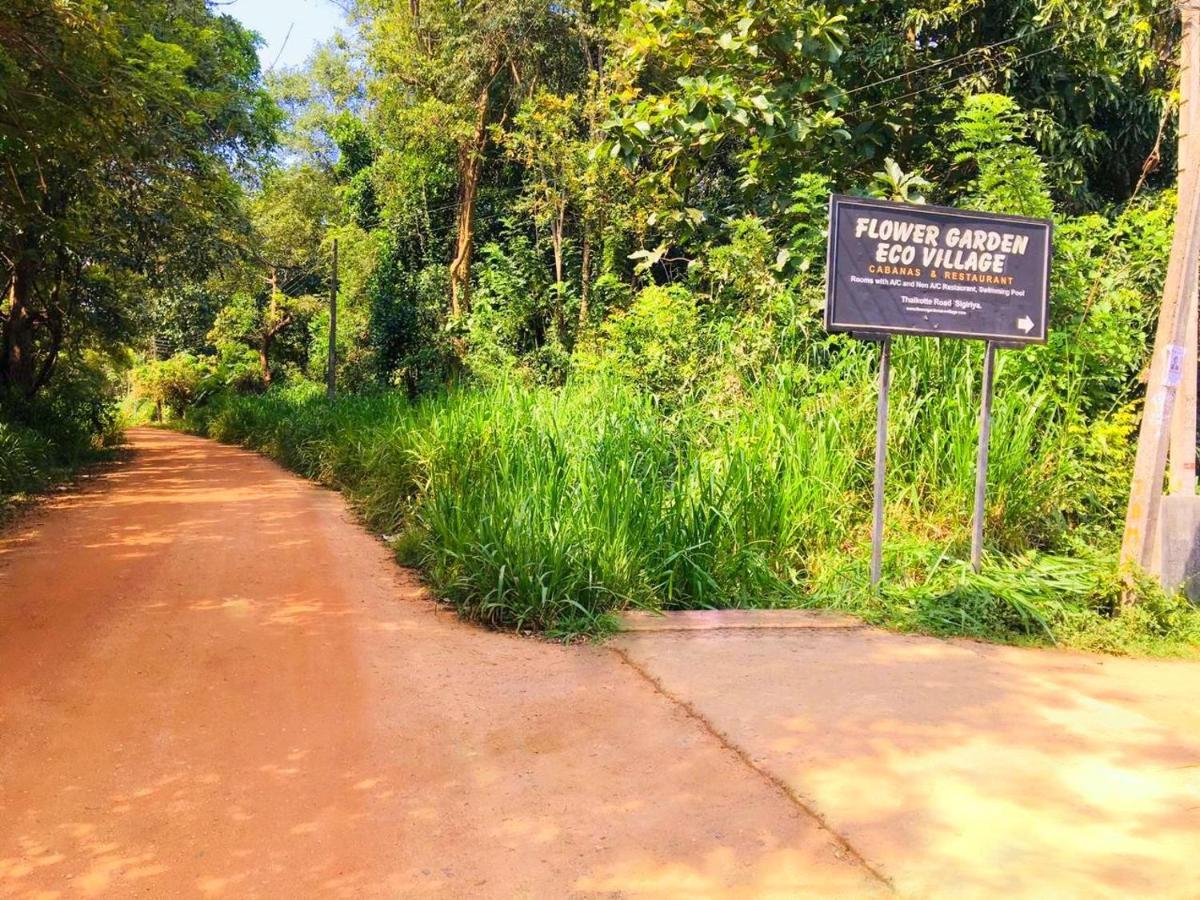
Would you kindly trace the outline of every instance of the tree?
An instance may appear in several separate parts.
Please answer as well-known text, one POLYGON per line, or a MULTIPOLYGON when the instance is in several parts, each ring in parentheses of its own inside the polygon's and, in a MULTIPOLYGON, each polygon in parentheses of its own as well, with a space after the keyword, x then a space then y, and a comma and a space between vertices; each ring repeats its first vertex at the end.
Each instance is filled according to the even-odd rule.
POLYGON ((426 147, 440 142, 449 146, 457 176, 453 251, 449 267, 451 316, 456 317, 468 312, 477 207, 484 164, 495 124, 503 127, 525 98, 547 81, 561 81, 564 74, 581 68, 572 64, 578 47, 571 39, 575 12, 569 4, 507 0, 413 0, 406 5, 378 0, 358 0, 355 11, 364 23, 371 57, 379 76, 374 85, 381 133, 399 147, 426 147))
MULTIPOLYGON (((837 104, 852 138, 832 167, 837 170, 862 171, 854 156, 874 167, 882 156, 892 156, 903 168, 943 165, 942 133, 957 117, 966 96, 989 92, 1006 94, 1018 101, 1030 124, 1029 140, 1046 160, 1056 196, 1076 208, 1095 208, 1128 198, 1156 141, 1173 85, 1178 23, 1170 0, 1123 0, 1119 3, 1095 3, 1088 0, 1014 0, 948 3, 944 0, 884 0, 847 10, 849 43, 838 65, 838 80, 848 88, 837 104)), ((1168 158, 1161 170, 1169 178, 1172 168, 1168 158)))
POLYGON ((516 115, 511 129, 501 137, 509 156, 523 165, 525 172, 525 189, 516 209, 529 215, 534 223, 549 230, 553 256, 556 299, 554 315, 559 341, 566 346, 568 339, 563 303, 565 287, 564 248, 569 212, 581 199, 588 162, 589 145, 580 131, 580 99, 572 94, 562 97, 542 90, 526 101, 516 115))
POLYGON ((271 170, 265 178, 263 188, 248 202, 258 244, 257 257, 266 272, 267 291, 251 329, 258 354, 264 383, 269 386, 273 382, 272 349, 280 334, 312 313, 317 303, 313 296, 328 282, 329 266, 324 244, 327 231, 336 221, 341 209, 331 176, 310 166, 301 165, 290 168, 271 170))
POLYGON ((361 121, 366 113, 366 85, 368 78, 359 51, 343 37, 339 36, 317 47, 304 65, 274 71, 267 76, 268 89, 287 117, 280 141, 289 161, 307 164, 329 171, 339 164, 344 152, 337 134, 348 119, 361 121))
POLYGON ((260 84, 254 36, 229 17, 214 15, 202 0, 112 0, 106 4, 13 0, 0 7, 0 147, 5 171, 0 183, 0 277, 7 300, 0 317, 0 393, 28 399, 47 383, 66 344, 128 337, 138 321, 125 307, 142 295, 139 286, 156 287, 225 259, 243 236, 238 213, 239 188, 231 169, 244 173, 270 149, 279 114, 260 84))
POLYGON ((842 133, 835 105, 841 90, 834 81, 835 66, 848 42, 845 15, 829 13, 823 5, 793 0, 778 2, 693 3, 688 0, 635 0, 613 38, 618 54, 614 111, 608 124, 610 152, 665 184, 673 197, 673 208, 662 212, 683 227, 700 227, 709 217, 727 214, 729 205, 752 195, 769 205, 783 201, 793 181, 825 141, 842 133), (710 189, 723 178, 736 184, 737 195, 710 189))

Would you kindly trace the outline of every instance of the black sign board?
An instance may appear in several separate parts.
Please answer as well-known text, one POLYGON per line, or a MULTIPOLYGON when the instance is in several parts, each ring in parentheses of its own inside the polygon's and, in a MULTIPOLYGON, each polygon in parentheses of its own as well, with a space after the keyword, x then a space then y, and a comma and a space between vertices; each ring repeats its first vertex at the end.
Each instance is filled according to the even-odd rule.
POLYGON ((835 195, 831 197, 826 316, 826 327, 832 331, 973 338, 1015 343, 1041 343, 1046 341, 1052 225, 1050 221, 835 195))

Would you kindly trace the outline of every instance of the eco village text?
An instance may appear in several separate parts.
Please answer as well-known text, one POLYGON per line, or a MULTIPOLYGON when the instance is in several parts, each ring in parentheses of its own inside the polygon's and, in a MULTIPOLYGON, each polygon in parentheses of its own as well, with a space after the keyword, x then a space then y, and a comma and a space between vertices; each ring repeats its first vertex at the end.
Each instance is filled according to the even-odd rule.
POLYGON ((944 280, 1010 287, 1015 279, 1004 272, 1010 256, 1026 254, 1030 237, 994 230, 951 227, 943 230, 940 226, 901 221, 889 218, 859 217, 855 221, 855 239, 866 238, 877 241, 873 263, 868 266, 869 274, 887 276, 922 277, 922 269, 915 266, 920 251, 920 265, 930 270, 929 278, 937 279, 939 270, 944 280))

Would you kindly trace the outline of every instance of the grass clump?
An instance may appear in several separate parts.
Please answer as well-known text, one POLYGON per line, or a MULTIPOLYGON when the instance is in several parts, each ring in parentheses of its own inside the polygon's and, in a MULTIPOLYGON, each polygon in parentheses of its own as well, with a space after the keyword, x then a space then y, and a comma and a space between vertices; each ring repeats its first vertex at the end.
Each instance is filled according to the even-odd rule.
MULTIPOLYGON (((1080 548, 1087 531, 1072 524, 1068 500, 1078 470, 1070 414, 1025 392, 998 401, 989 531, 991 557, 979 576, 965 562, 976 425, 970 403, 950 392, 938 398, 897 383, 885 587, 876 594, 866 583, 873 407, 867 361, 851 355, 829 378, 805 385, 781 381, 763 385, 717 413, 692 405, 671 411, 620 379, 579 376, 560 390, 510 383, 459 389, 413 401, 392 392, 328 402, 314 386, 298 385, 261 396, 228 397, 190 412, 191 430, 265 452, 303 475, 346 492, 374 531, 391 536, 403 562, 421 566, 435 591, 471 619, 493 626, 563 636, 604 633, 617 610, 740 607, 818 607, 845 610, 888 628, 1116 652, 1187 653, 1200 643, 1200 611, 1144 586, 1141 604, 1123 609, 1112 544, 1100 551, 1080 548)), ((902 347, 900 358, 930 352, 916 342, 902 347)))

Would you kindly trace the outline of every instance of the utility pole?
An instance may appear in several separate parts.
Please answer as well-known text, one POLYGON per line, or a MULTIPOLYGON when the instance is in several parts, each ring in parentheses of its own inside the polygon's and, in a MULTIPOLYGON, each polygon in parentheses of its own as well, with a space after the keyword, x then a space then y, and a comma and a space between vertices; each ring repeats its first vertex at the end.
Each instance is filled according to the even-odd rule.
MULTIPOLYGON (((1178 202, 1175 228, 1150 370, 1121 552, 1122 568, 1150 568, 1159 521, 1171 430, 1178 435, 1188 429, 1186 418, 1191 415, 1191 459, 1195 458, 1195 411, 1179 413, 1184 422, 1176 421, 1176 396, 1185 377, 1189 322, 1194 333, 1196 326, 1197 267, 1200 261, 1200 129, 1189 127, 1197 117, 1195 107, 1200 101, 1200 8, 1184 4, 1179 6, 1182 22, 1180 77, 1180 102, 1178 202)), ((1188 452, 1180 448, 1176 460, 1176 479, 1185 483, 1188 452)), ((1193 351, 1191 379, 1194 391, 1196 355, 1193 351)))
POLYGON ((339 287, 338 254, 338 241, 335 237, 332 248, 332 276, 330 289, 329 312, 330 319, 327 370, 327 397, 331 401, 336 397, 337 336, 337 303, 339 287))
POLYGON ((1197 347, 1198 329, 1197 312, 1197 293, 1192 293, 1185 337, 1182 370, 1182 378, 1178 391, 1171 429, 1169 452, 1168 494, 1172 496, 1195 496, 1197 477, 1197 347))
MULTIPOLYGON (((1169 449, 1168 491, 1170 495, 1195 496, 1197 472, 1197 365, 1200 324, 1197 317, 1200 294, 1194 287, 1187 296, 1187 321, 1184 342, 1182 377, 1172 422, 1169 449)), ((1200 37, 1192 41, 1184 40, 1181 46, 1181 92, 1179 114, 1179 165, 1181 172, 1190 172, 1200 161, 1200 93, 1183 94, 1183 74, 1200 66, 1200 37)))

